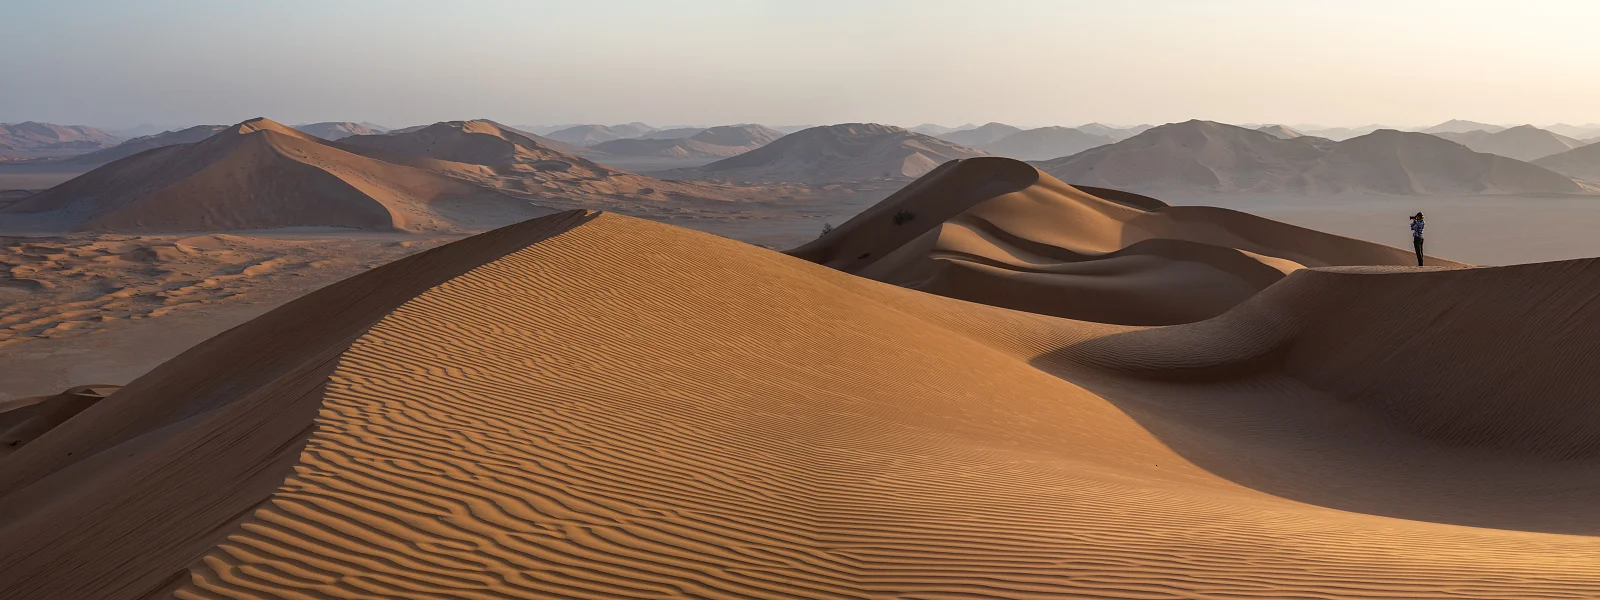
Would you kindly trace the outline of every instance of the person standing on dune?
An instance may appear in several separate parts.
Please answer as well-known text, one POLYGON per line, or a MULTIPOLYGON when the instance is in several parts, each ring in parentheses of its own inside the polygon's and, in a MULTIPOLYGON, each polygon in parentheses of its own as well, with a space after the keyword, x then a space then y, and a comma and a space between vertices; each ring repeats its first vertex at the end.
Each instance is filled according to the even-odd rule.
POLYGON ((1411 217, 1411 222, 1410 227, 1412 231, 1415 250, 1419 267, 1423 265, 1424 254, 1423 253, 1423 246, 1424 242, 1423 233, 1425 225, 1423 212, 1419 212, 1411 217))

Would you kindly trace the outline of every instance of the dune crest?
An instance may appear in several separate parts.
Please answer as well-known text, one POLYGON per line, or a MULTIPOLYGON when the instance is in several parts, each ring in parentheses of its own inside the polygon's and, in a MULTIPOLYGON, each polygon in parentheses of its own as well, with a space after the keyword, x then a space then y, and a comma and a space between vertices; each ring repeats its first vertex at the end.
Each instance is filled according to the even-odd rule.
MULTIPOLYGON (((1072 187, 1024 163, 1002 158, 974 158, 949 163, 791 254, 863 277, 964 300, 1081 320, 1136 325, 1160 325, 1191 322, 1218 316, 1300 268, 1345 265, 1411 265, 1416 260, 1410 251, 1317 232, 1225 209, 1196 206, 1167 206, 1156 199, 1110 190, 1072 187)), ((1430 257, 1430 266, 1462 266, 1454 262, 1430 257)))
POLYGON ((161 147, 118 160, 70 181, 1 209, 5 213, 29 215, 58 229, 129 232, 253 229, 298 226, 330 226, 382 230, 439 230, 480 227, 511 215, 532 216, 546 213, 511 198, 445 175, 364 157, 329 145, 323 140, 261 117, 237 124, 196 143, 161 147))
POLYGON ((1588 597, 1600 594, 1595 506, 1600 506, 1600 421, 1560 403, 1536 410, 1511 410, 1551 386, 1583 386, 1584 378, 1549 379, 1549 372, 1586 373, 1596 336, 1518 321, 1517 338, 1484 335, 1469 324, 1501 315, 1523 293, 1541 294, 1540 306, 1600 323, 1583 285, 1600 274, 1594 262, 1403 273, 1380 269, 1300 270, 1224 317, 1191 325, 1149 329, 1073 321, 973 304, 886 285, 721 238, 610 214, 564 213, 453 243, 339 283, 212 340, 128 386, 0 463, 0 544, 26 540, 32 552, 0 554, 0 589, 25 597, 786 597, 1588 597), (1529 353, 1526 363, 1472 364, 1440 381, 1418 379, 1416 362, 1384 363, 1390 351, 1426 356, 1429 349, 1499 342, 1529 353), (1459 324, 1441 318, 1446 295, 1467 298, 1459 324), (1354 305, 1350 320, 1318 321, 1326 303, 1354 305), (1542 360, 1549 363, 1497 387, 1485 383, 1542 360), (1441 411, 1461 395, 1475 411, 1441 411))

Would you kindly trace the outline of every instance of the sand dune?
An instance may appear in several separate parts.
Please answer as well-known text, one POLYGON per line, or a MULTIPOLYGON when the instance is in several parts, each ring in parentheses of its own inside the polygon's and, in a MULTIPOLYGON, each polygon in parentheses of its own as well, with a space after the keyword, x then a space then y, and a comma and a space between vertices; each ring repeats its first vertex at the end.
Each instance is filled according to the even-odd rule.
POLYGON ((1307 134, 1283 125, 1264 125, 1255 129, 1256 131, 1260 131, 1281 139, 1289 139, 1303 136, 1307 134))
POLYGON ((688 137, 676 138, 647 138, 614 140, 593 145, 589 149, 611 156, 680 158, 723 158, 739 155, 772 142, 784 134, 759 125, 734 125, 714 127, 701 130, 688 137))
POLYGON ((977 128, 980 125, 969 123, 952 127, 944 126, 932 123, 924 123, 907 129, 914 132, 936 137, 945 134, 960 131, 968 130, 977 128))
POLYGON ((758 149, 691 170, 694 175, 740 181, 775 181, 819 183, 917 177, 952 159, 980 156, 983 152, 892 126, 856 123, 817 127, 786 135, 758 149))
POLYGON ((580 125, 549 132, 544 136, 560 142, 579 146, 591 146, 598 143, 614 140, 635 138, 655 130, 644 123, 635 123, 611 126, 597 125, 580 125))
POLYGON ((1475 131, 1483 131, 1489 133, 1495 133, 1504 130, 1506 127, 1457 119, 1451 120, 1419 131, 1432 134, 1441 133, 1465 133, 1475 131))
POLYGON ((371 135, 385 133, 385 130, 354 122, 322 122, 298 125, 293 129, 327 140, 334 141, 355 135, 371 135))
MULTIPOLYGON (((976 158, 949 163, 792 254, 853 274, 922 291, 1018 310, 1107 323, 1157 325, 1192 322, 1218 316, 1302 267, 1415 264, 1413 252, 1308 230, 1230 210, 1196 206, 1171 207, 1153 199, 1096 188, 1076 189, 1026 164, 1003 158, 976 158)), ((1430 258, 1431 264, 1455 266, 1453 262, 1430 258)))
POLYGON ((1113 143, 1113 139, 1103 136, 1092 135, 1076 129, 1063 127, 1045 127, 1017 132, 992 143, 976 146, 975 148, 994 155, 1023 160, 1043 160, 1073 155, 1091 148, 1113 143))
POLYGON ((96 403, 120 387, 113 385, 85 385, 73 387, 53 396, 31 397, 0 401, 0 460, 8 455, 96 403))
POLYGON ((1021 132, 1022 128, 995 122, 991 122, 974 128, 957 130, 935 136, 946 141, 956 144, 971 147, 994 143, 1009 136, 1021 132))
POLYGON ((1077 127, 1076 129, 1092 135, 1097 135, 1109 138, 1115 141, 1123 140, 1153 128, 1151 125, 1139 125, 1125 128, 1106 125, 1096 122, 1077 127))
POLYGON ((548 213, 492 190, 431 171, 371 159, 330 146, 326 142, 263 118, 235 125, 198 143, 163 147, 125 158, 1 209, 10 219, 30 218, 39 228, 132 232, 251 229, 298 226, 333 226, 380 230, 444 230, 467 229, 548 213))
POLYGON ((1225 193, 1290 193, 1305 194, 1376 193, 1401 195, 1585 193, 1585 189, 1568 178, 1535 165, 1500 156, 1477 153, 1455 143, 1427 134, 1383 130, 1340 142, 1310 136, 1282 139, 1257 131, 1203 120, 1161 126, 1119 143, 1092 149, 1075 156, 1039 163, 1041 169, 1065 181, 1093 186, 1142 190, 1225 193))
POLYGON ((692 137, 706 129, 702 127, 677 127, 679 128, 661 129, 647 132, 631 139, 680 139, 692 137))
MULTIPOLYGON (((1573 178, 1593 182, 1600 182, 1600 143, 1589 143, 1574 149, 1561 153, 1535 160, 1534 164, 1573 178)), ((1600 141, 1599 139, 1590 142, 1600 141)))
POLYGON ((27 158, 75 155, 113 146, 122 140, 116 136, 93 127, 81 126, 67 126, 29 121, 20 123, 0 123, 0 146, 8 155, 27 158))
POLYGON ((1369 125, 1354 128, 1340 127, 1310 127, 1296 128, 1307 136, 1319 137, 1336 141, 1341 141, 1369 134, 1382 129, 1389 129, 1391 128, 1379 125, 1369 125))
POLYGON ((1302 269, 1222 317, 1191 325, 1145 328, 1072 321, 973 304, 881 284, 729 240, 613 215, 568 213, 501 229, 412 257, 325 289, 212 340, 103 400, 0 461, 0 543, 31 550, 0 554, 0 588, 20 598, 267 597, 606 597, 1591 598, 1599 594, 1600 416, 1586 400, 1593 352, 1595 261, 1483 269, 1302 269))
POLYGON ((1530 162, 1586 145, 1586 142, 1527 125, 1502 130, 1497 132, 1477 131, 1462 133, 1441 132, 1432 134, 1459 143, 1477 152, 1493 154, 1530 162))
POLYGON ((346 138, 332 145, 375 159, 437 172, 520 197, 542 206, 598 208, 617 204, 637 209, 639 201, 713 200, 720 201, 745 198, 758 191, 731 191, 706 184, 665 181, 612 168, 562 150, 571 146, 484 120, 442 122, 410 132, 346 138))
POLYGON ((27 166, 42 169, 88 170, 152 149, 182 144, 188 144, 198 142, 229 128, 218 125, 202 125, 179 130, 165 132, 131 139, 109 148, 71 157, 31 163, 27 166))

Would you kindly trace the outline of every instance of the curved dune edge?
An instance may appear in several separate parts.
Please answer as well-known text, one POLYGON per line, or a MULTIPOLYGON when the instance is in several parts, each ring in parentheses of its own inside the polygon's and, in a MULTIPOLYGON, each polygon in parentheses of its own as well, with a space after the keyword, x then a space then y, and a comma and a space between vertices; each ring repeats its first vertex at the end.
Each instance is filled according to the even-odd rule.
MULTIPOLYGON (((1195 322, 1218 316, 1300 268, 1348 265, 1412 265, 1416 259, 1411 251, 1311 230, 1231 210, 1199 206, 1169 206, 1153 198, 1108 189, 1071 186, 1027 164, 1006 158, 987 157, 952 161, 791 254, 867 278, 968 301, 1067 318, 1128 325, 1166 325, 1195 322)), ((1449 260, 1427 257, 1429 266, 1466 266, 1449 260)))
MULTIPOLYGON (((1442 394, 1476 392, 1480 410, 1499 400, 1498 422, 1527 419, 1501 434, 1551 438, 1549 446, 1519 447, 1497 436, 1430 436, 1438 415, 1390 409, 1439 381, 1396 381, 1394 370, 1373 375, 1394 394, 1351 404, 1340 397, 1347 372, 1384 366, 1369 348, 1413 337, 1433 347, 1459 343, 1475 319, 1501 314, 1512 293, 1538 293, 1561 314, 1586 316, 1581 284, 1600 273, 1592 262, 1432 272, 1302 270, 1221 318, 1187 326, 1143 328, 1072 321, 956 301, 874 282, 714 236, 613 215, 565 214, 493 232, 427 254, 371 273, 361 289, 392 303, 348 336, 330 338, 326 378, 312 380, 313 429, 281 438, 292 459, 251 477, 277 486, 254 495, 199 488, 142 490, 187 510, 222 496, 238 507, 238 520, 149 522, 136 505, 112 512, 33 514, 25 521, 46 526, 101 519, 79 531, 0 529, 0 542, 29 541, 54 560, 0 558, 0 587, 30 597, 324 598, 905 597, 1494 597, 1591 598, 1600 593, 1600 532, 1580 530, 1595 523, 1600 466, 1590 452, 1600 426, 1548 421, 1566 407, 1518 412, 1519 390, 1483 391, 1482 381, 1528 365, 1468 365, 1442 394), (1372 329, 1315 317, 1320 304, 1363 299, 1351 316, 1375 319, 1372 329), (1475 289, 1449 323, 1440 327, 1441 298, 1475 289), (1407 320, 1392 299, 1436 287, 1407 320), (1407 520, 1361 513, 1403 510, 1414 503, 1431 512, 1407 520), (195 538, 185 545, 152 548, 169 530, 195 538), (405 273, 443 278, 436 282, 378 282, 405 273), (1385 489, 1359 489, 1376 472, 1385 489), (120 536, 99 533, 132 520, 120 536), (1338 348, 1340 337, 1370 346, 1338 348)), ((239 476, 239 462, 170 464, 175 482, 239 476)), ((1583 338, 1534 328, 1516 346, 1571 352, 1583 338)), ((215 446, 239 443, 224 430, 191 424, 215 446)), ((272 414, 270 422, 311 424, 309 414, 272 414)), ((143 378, 109 399, 128 407, 143 378)), ((1548 391, 1531 372, 1524 391, 1548 391)))
MULTIPOLYGON (((1061 376, 1111 372, 1086 357, 1036 369, 1050 347, 1085 353, 1098 340, 1142 330, 1063 321, 950 301, 867 282, 722 239, 611 215, 606 215, 436 286, 388 315, 352 344, 332 376, 310 442, 285 484, 192 568, 176 597, 224 597, 239 593, 417 597, 474 594, 490 597, 1088 595, 1119 597, 1263 594, 1267 596, 1435 595, 1584 597, 1600 592, 1600 539, 1464 527, 1331 510, 1251 490, 1190 464, 1117 406, 1061 376)), ((1390 450, 1428 446, 1393 432, 1390 450)))

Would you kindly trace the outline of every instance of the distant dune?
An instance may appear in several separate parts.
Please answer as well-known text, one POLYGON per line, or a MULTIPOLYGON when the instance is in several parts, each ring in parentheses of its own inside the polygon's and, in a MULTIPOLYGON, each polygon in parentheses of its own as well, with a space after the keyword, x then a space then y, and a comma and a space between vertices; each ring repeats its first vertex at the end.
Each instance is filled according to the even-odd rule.
POLYGON ((294 126, 295 129, 326 140, 339 140, 354 135, 368 135, 384 133, 388 130, 363 124, 351 122, 321 122, 294 126))
POLYGON ((979 126, 971 123, 953 127, 949 127, 931 123, 925 123, 917 126, 908 128, 910 131, 936 137, 944 134, 973 129, 979 126))
MULTIPOLYGON (((0 588, 14 598, 679 598, 1593 598, 1599 596, 1600 416, 1589 394, 1600 337, 1600 264, 1593 260, 1499 268, 1341 267, 1297 270, 1217 319, 1169 327, 1133 327, 1041 316, 894 287, 723 238, 615 215, 574 211, 506 227, 391 263, 313 293, 199 345, 23 445, 0 463, 0 545, 28 551, 0 553, 0 588)), ((1121 214, 1118 205, 1018 191, 987 215, 1026 235, 1101 238, 1055 218, 1121 214)), ((1292 228, 1279 243, 1309 240, 1292 228)), ((1107 268, 1145 258, 1105 259, 1107 268)))
POLYGON ((0 123, 0 151, 13 157, 28 158, 77 155, 116 145, 122 138, 96 128, 84 126, 67 126, 29 121, 20 123, 0 123))
POLYGON ((195 143, 161 147, 121 159, 0 210, 9 217, 29 216, 41 226, 57 229, 134 232, 248 229, 299 226, 332 226, 382 230, 442 230, 479 227, 520 214, 527 218, 541 213, 532 207, 487 189, 436 172, 370 159, 329 145, 325 142, 267 119, 252 119, 195 143))
POLYGON ((1369 134, 1382 129, 1391 129, 1380 125, 1369 125, 1355 128, 1338 127, 1326 128, 1308 127, 1295 129, 1305 135, 1340 141, 1369 134))
POLYGON ((1527 125, 1492 132, 1478 130, 1462 133, 1439 132, 1432 134, 1459 143, 1478 152, 1493 154, 1525 161, 1532 161, 1564 152, 1588 144, 1586 142, 1527 125))
POLYGON ((1300 137, 1307 134, 1283 125, 1264 125, 1255 129, 1256 131, 1260 131, 1281 139, 1288 139, 1300 137))
POLYGON ((228 128, 220 125, 202 125, 179 130, 165 132, 131 139, 109 148, 72 157, 39 162, 28 165, 36 168, 90 169, 152 149, 175 145, 199 142, 228 128))
POLYGON ((603 142, 619 139, 630 139, 638 137, 655 130, 649 126, 638 122, 612 126, 596 125, 581 125, 554 131, 544 134, 548 138, 561 142, 578 146, 590 146, 603 142))
MULTIPOLYGON (((1346 265, 1415 265, 1413 252, 1317 232, 1229 210, 1195 206, 1169 207, 1157 200, 1091 188, 1074 188, 1024 163, 1002 158, 975 158, 948 163, 888 199, 790 254, 864 277, 965 300, 1074 319, 1136 325, 1162 325, 1197 321, 1218 316, 1300 268, 1346 265)), ((1431 259, 1432 264, 1457 266, 1449 261, 1431 259)))
POLYGON ((1022 131, 1020 128, 996 122, 992 122, 978 127, 953 131, 935 136, 946 141, 965 146, 972 147, 994 143, 1004 138, 1022 131))
POLYGON ((1456 119, 1420 130, 1424 133, 1465 133, 1475 131, 1483 131, 1489 133, 1495 133, 1506 129, 1500 126, 1456 119))
POLYGON ((1561 123, 1543 127, 1544 129, 1560 135, 1582 140, 1589 140, 1600 138, 1600 123, 1591 123, 1580 126, 1561 123))
POLYGON ((1585 193, 1585 188, 1560 174, 1510 158, 1476 152, 1433 135, 1383 130, 1338 143, 1309 136, 1284 140, 1258 131, 1203 120, 1161 126, 1119 143, 1093 149, 1075 156, 1039 163, 1040 169, 1070 183, 1121 189, 1224 193, 1377 193, 1398 195, 1585 193))
POLYGON ((744 181, 774 181, 820 183, 918 177, 948 160, 981 156, 983 152, 892 126, 856 123, 817 127, 786 135, 758 149, 695 169, 697 175, 744 181))
POLYGON ((1152 125, 1141 125, 1125 128, 1115 127, 1106 125, 1099 123, 1091 123, 1075 128, 1086 133, 1106 137, 1116 141, 1120 141, 1131 137, 1152 128, 1152 125))
POLYGON ((1592 182, 1600 183, 1600 143, 1590 143, 1565 152, 1545 157, 1534 161, 1534 164, 1576 179, 1592 182))
POLYGON ((705 130, 707 128, 695 127, 664 129, 647 132, 632 139, 658 140, 684 139, 689 138, 705 130))
POLYGON ((702 130, 687 138, 643 139, 623 139, 600 143, 590 147, 592 151, 614 156, 678 158, 722 158, 736 156, 765 145, 782 136, 780 132, 758 125, 735 125, 714 127, 702 130))
POLYGON ((990 154, 1023 160, 1043 160, 1073 155, 1088 149, 1108 144, 1113 142, 1112 138, 1086 133, 1077 129, 1064 127, 1044 127, 1017 132, 992 143, 976 146, 976 148, 990 154))

